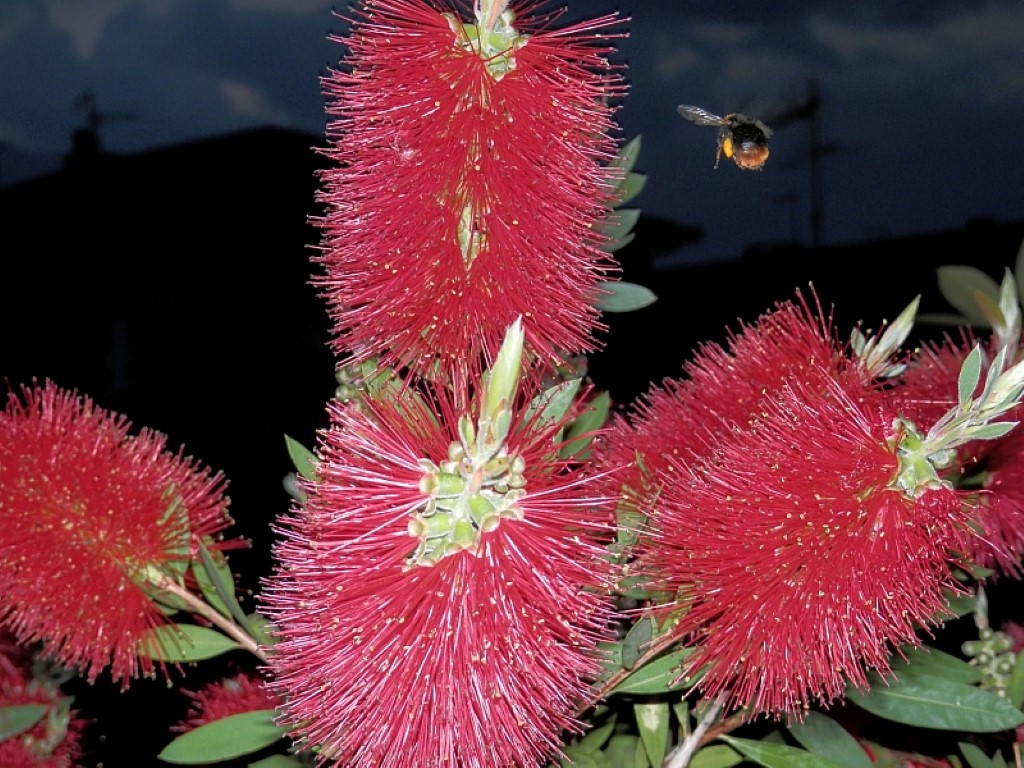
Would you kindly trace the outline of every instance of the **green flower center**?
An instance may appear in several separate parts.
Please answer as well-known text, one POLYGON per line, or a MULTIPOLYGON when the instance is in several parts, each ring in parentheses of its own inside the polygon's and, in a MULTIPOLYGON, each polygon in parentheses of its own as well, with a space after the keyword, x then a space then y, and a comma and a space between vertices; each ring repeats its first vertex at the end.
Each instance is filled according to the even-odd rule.
POLYGON ((447 556, 466 550, 477 555, 483 534, 496 530, 502 519, 523 520, 523 513, 518 504, 525 494, 524 460, 518 455, 509 456, 504 445, 491 454, 476 458, 468 453, 460 442, 453 442, 449 450, 449 458, 439 466, 427 459, 420 460, 424 470, 420 488, 429 497, 422 508, 412 515, 408 527, 409 534, 419 539, 419 544, 406 561, 406 568, 435 565, 447 556))

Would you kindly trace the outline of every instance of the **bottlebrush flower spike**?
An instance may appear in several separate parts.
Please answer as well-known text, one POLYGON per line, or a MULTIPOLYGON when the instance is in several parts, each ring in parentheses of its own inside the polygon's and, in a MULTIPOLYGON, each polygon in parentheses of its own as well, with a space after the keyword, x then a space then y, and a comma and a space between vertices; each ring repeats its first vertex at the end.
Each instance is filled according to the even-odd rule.
POLYGON ((72 707, 72 698, 63 694, 56 679, 45 676, 40 665, 40 675, 33 673, 34 660, 31 653, 16 644, 6 632, 0 632, 0 708, 30 705, 41 705, 46 708, 39 720, 26 730, 0 738, 0 764, 6 768, 76 768, 84 756, 81 741, 87 723, 72 707))
POLYGON ((470 406, 465 383, 454 392, 424 384, 422 397, 405 389, 400 409, 384 399, 329 406, 331 427, 320 436, 317 482, 302 482, 306 504, 281 522, 275 572, 265 585, 261 599, 280 636, 271 653, 272 685, 285 702, 286 719, 300 744, 319 747, 322 762, 398 768, 417 754, 423 763, 479 768, 510 765, 531 766, 558 755, 563 731, 581 729, 572 712, 592 694, 589 682, 598 672, 597 642, 609 639, 611 573, 602 545, 613 537, 613 495, 599 476, 559 460, 557 435, 565 420, 545 418, 543 407, 526 412, 522 395, 496 410, 483 401, 470 406), (509 425, 492 432, 468 416, 479 411, 483 421, 509 425))
POLYGON ((331 121, 326 155, 335 163, 322 173, 321 201, 325 204, 320 251, 314 258, 324 269, 314 280, 329 301, 336 353, 357 362, 379 356, 379 364, 441 379, 462 366, 472 378, 493 359, 508 323, 523 316, 528 360, 594 350, 599 287, 616 269, 592 226, 610 212, 616 191, 613 101, 625 92, 620 73, 606 61, 619 19, 611 14, 562 29, 551 29, 552 14, 530 18, 533 3, 517 3, 521 16, 499 2, 483 3, 472 23, 448 9, 470 12, 467 3, 439 5, 423 0, 364 0, 353 13, 350 33, 336 39, 349 49, 340 66, 323 80, 331 121))
MULTIPOLYGON (((4 596, 0 622, 14 631, 20 642, 42 641, 45 653, 64 665, 78 669, 91 681, 108 665, 112 678, 126 688, 130 678, 154 673, 153 661, 139 649, 148 630, 169 621, 154 600, 153 578, 183 574, 201 537, 217 537, 231 523, 221 477, 166 449, 164 436, 146 429, 133 436, 125 417, 102 410, 91 401, 48 382, 43 386, 23 387, 21 400, 13 391, 0 418, 0 591, 4 596)), ((211 545, 220 549, 240 543, 220 541, 211 545)))
POLYGON ((187 717, 170 729, 175 732, 187 732, 206 724, 234 715, 252 711, 275 709, 281 706, 281 700, 267 688, 265 683, 258 674, 244 672, 206 684, 196 691, 182 689, 182 693, 191 701, 187 717))
POLYGON ((866 688, 868 669, 888 673, 890 653, 901 644, 919 645, 918 630, 933 625, 948 614, 944 590, 959 591, 950 569, 973 540, 963 496, 945 485, 923 487, 910 494, 897 486, 901 465, 899 450, 903 437, 894 413, 863 397, 862 391, 836 381, 824 388, 812 379, 791 380, 769 399, 744 430, 725 435, 713 453, 687 464, 673 458, 662 480, 652 540, 644 551, 641 571, 650 574, 649 588, 678 595, 678 606, 687 608, 670 631, 696 647, 681 673, 686 677, 705 669, 698 686, 710 697, 725 695, 733 706, 755 713, 797 716, 813 703, 827 705, 844 694, 847 683, 866 688))
MULTIPOLYGON (((959 486, 974 493, 976 522, 983 533, 975 542, 970 554, 971 561, 1015 578, 1024 576, 1024 481, 1024 433, 1017 427, 997 438, 973 440, 958 447, 941 475, 959 486)), ((960 341, 945 337, 941 343, 924 345, 906 372, 901 385, 890 392, 895 407, 908 416, 924 430, 929 429, 957 404, 957 385, 962 367, 978 343, 966 333, 960 341)), ((1019 421, 1023 414, 1018 406, 1005 414, 1006 420, 1019 421)), ((999 342, 999 348, 1011 351, 1018 348, 1018 344, 1007 344, 1004 340, 999 342)), ((970 395, 980 396, 983 389, 980 377, 970 395)), ((996 340, 992 338, 987 346, 994 346, 996 340)))

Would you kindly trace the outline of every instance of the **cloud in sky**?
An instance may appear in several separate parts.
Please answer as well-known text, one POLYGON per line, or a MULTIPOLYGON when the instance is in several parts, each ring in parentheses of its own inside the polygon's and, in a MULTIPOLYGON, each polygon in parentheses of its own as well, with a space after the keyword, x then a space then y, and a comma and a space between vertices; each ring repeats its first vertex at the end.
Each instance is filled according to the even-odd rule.
POLYGON ((0 4, 0 44, 6 43, 15 37, 18 33, 32 22, 33 14, 32 10, 25 2, 12 2, 0 4))
POLYGON ((237 10, 261 13, 274 13, 301 14, 321 12, 339 5, 331 0, 231 0, 231 7, 237 10))
POLYGON ((281 125, 288 124, 288 118, 283 112, 273 109, 266 93, 253 85, 236 80, 223 79, 218 82, 218 92, 226 104, 230 114, 239 117, 251 119, 255 121, 281 125))
POLYGON ((949 93, 962 97, 973 97, 997 100, 1024 93, 1024 17, 1018 3, 990 2, 980 6, 962 10, 956 14, 933 19, 924 24, 861 23, 817 15, 808 20, 807 28, 810 38, 833 53, 846 65, 855 67, 864 74, 876 73, 878 83, 906 87, 934 87, 936 83, 945 83, 949 93))
POLYGON ((75 53, 85 62, 93 57, 110 21, 119 14, 132 7, 138 6, 151 16, 155 17, 167 14, 180 0, 89 0, 85 3, 81 0, 45 0, 48 21, 54 27, 70 36, 75 53))

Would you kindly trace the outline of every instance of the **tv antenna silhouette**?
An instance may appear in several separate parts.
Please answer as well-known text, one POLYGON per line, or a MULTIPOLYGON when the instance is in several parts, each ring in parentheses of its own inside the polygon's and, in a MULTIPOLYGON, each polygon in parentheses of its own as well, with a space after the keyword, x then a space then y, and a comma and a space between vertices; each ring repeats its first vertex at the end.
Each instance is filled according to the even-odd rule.
POLYGON ((73 150, 74 154, 87 153, 98 154, 101 146, 100 128, 105 124, 131 122, 138 118, 135 112, 123 110, 119 111, 101 111, 98 106, 98 102, 95 92, 90 89, 85 89, 74 99, 74 108, 85 113, 85 125, 76 129, 73 134, 73 150))
POLYGON ((820 113, 822 101, 817 81, 812 79, 809 83, 806 97, 802 101, 765 120, 773 129, 780 129, 796 122, 806 122, 808 126, 808 155, 810 186, 810 217, 811 247, 816 248, 821 245, 824 219, 824 199, 822 179, 821 159, 849 152, 836 142, 826 142, 821 139, 820 113))

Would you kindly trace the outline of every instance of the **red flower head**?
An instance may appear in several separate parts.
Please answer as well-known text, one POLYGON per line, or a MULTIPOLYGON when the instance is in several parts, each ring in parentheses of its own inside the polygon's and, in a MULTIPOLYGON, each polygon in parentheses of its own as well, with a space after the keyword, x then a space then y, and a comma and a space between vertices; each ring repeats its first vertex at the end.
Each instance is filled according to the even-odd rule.
POLYGON ((947 607, 944 590, 957 590, 949 566, 969 543, 968 513, 959 494, 945 486, 910 495, 895 485, 901 469, 893 413, 870 405, 859 391, 794 379, 763 405, 746 429, 723 437, 713 454, 689 464, 674 461, 663 477, 653 540, 644 553, 650 588, 675 594, 688 609, 672 630, 679 638, 690 638, 697 647, 683 671, 689 676, 707 666, 699 686, 710 696, 726 694, 732 703, 759 712, 798 715, 812 702, 827 704, 843 694, 847 681, 865 688, 868 668, 888 672, 888 658, 896 645, 920 643, 915 631, 938 620, 947 607))
MULTIPOLYGON (((978 492, 975 506, 976 522, 983 534, 975 540, 970 555, 973 562, 1017 579, 1024 575, 1024 567, 1021 562, 1024 557, 1024 432, 1017 428, 999 439, 970 441, 958 450, 956 458, 944 472, 947 477, 959 486, 978 492)), ((893 389, 890 394, 894 407, 915 421, 921 431, 926 430, 955 403, 957 378, 965 359, 978 342, 966 335, 961 341, 945 338, 942 343, 925 345, 907 370, 902 385, 893 389)), ((1007 414, 1006 420, 1021 421, 1024 411, 1019 407, 1007 414)), ((980 381, 975 394, 982 388, 980 381)), ((991 342, 987 345, 991 355, 991 342)))
POLYGON ((800 295, 797 301, 778 303, 773 311, 763 314, 754 325, 742 325, 738 333, 729 333, 727 348, 713 343, 701 345, 695 358, 684 365, 684 378, 663 380, 638 399, 625 417, 614 420, 609 431, 608 464, 618 467, 626 500, 642 516, 656 503, 672 458, 685 464, 710 454, 722 436, 743 428, 759 412, 762 402, 771 396, 791 377, 801 378, 810 370, 819 371, 824 367, 837 377, 851 377, 860 383, 868 379, 867 371, 847 358, 835 339, 832 327, 812 293, 813 307, 800 295))
POLYGON ((703 674, 700 685, 709 696, 725 696, 731 705, 761 712, 798 714, 813 701, 826 703, 843 694, 847 681, 864 687, 868 668, 885 670, 894 645, 918 642, 915 631, 933 621, 946 605, 942 589, 955 588, 948 565, 971 539, 961 496, 946 486, 925 489, 902 487, 901 428, 872 375, 893 369, 880 343, 855 359, 832 338, 829 324, 802 302, 783 304, 729 340, 728 350, 708 344, 686 368, 689 377, 652 390, 636 411, 631 439, 642 471, 627 479, 650 523, 638 546, 636 568, 650 590, 676 596, 662 611, 683 609, 670 634, 695 648, 680 676, 703 674))
POLYGON ((152 597, 154 576, 183 574, 199 539, 219 535, 230 523, 222 480, 178 454, 165 450, 165 437, 147 429, 132 437, 126 418, 97 408, 92 401, 49 384, 23 388, 23 401, 11 392, 5 412, 0 413, 0 591, 4 596, 0 619, 24 642, 42 640, 46 654, 65 665, 77 668, 92 681, 109 665, 112 678, 127 686, 129 678, 153 672, 154 662, 146 655, 138 656, 145 632, 168 621, 152 597))
POLYGON ((284 522, 276 552, 277 570, 266 585, 262 599, 281 637, 271 654, 272 684, 286 702, 285 710, 302 743, 322 746, 321 759, 349 765, 406 766, 413 754, 421 766, 528 766, 558 754, 563 729, 580 730, 572 712, 592 694, 588 680, 598 672, 596 643, 607 638, 612 607, 608 589, 611 578, 601 545, 613 535, 612 498, 602 484, 603 478, 558 459, 560 420, 545 419, 540 408, 527 417, 517 405, 502 438, 481 451, 491 427, 457 417, 468 413, 466 389, 436 391, 421 398, 408 389, 398 401, 330 404, 331 428, 321 435, 317 481, 304 483, 305 505, 284 522))
POLYGON ((324 173, 321 263, 325 273, 316 279, 330 303, 338 354, 362 361, 379 355, 382 366, 404 366, 435 379, 462 365, 471 373, 495 354, 508 323, 523 315, 528 352, 550 362, 559 354, 592 351, 599 283, 615 268, 592 226, 609 212, 618 179, 608 164, 615 156, 611 100, 623 94, 622 78, 607 62, 617 17, 610 15, 559 30, 549 28, 552 16, 519 17, 510 10, 470 23, 426 0, 365 0, 355 12, 349 35, 338 39, 349 48, 342 67, 325 78, 330 144, 326 154, 337 163, 324 173))
POLYGON ((248 712, 278 708, 281 703, 279 698, 268 690, 264 681, 255 673, 240 673, 239 674, 210 683, 195 691, 182 689, 182 693, 190 699, 191 703, 186 719, 170 729, 177 732, 186 732, 206 724, 234 715, 248 712))
POLYGON ((33 658, 29 653, 15 644, 5 632, 0 635, 0 707, 27 705, 43 705, 46 709, 38 721, 26 730, 0 739, 0 764, 6 768, 75 768, 83 756, 81 745, 82 733, 87 724, 71 707, 72 699, 63 694, 55 680, 45 677, 32 675, 33 658))

